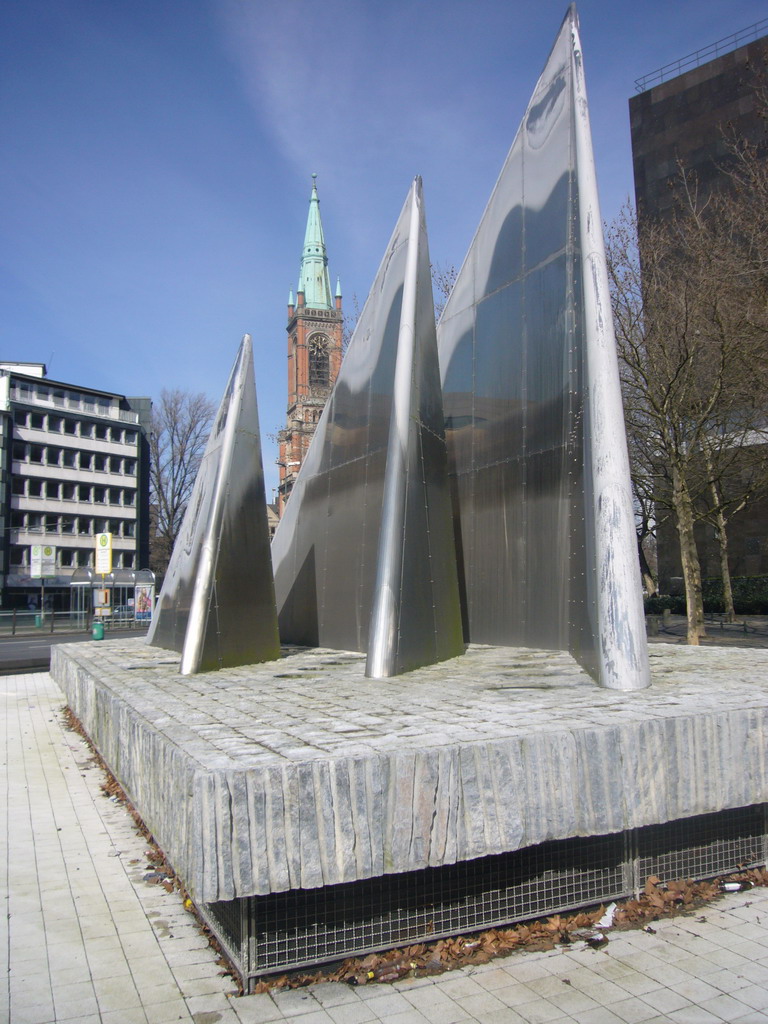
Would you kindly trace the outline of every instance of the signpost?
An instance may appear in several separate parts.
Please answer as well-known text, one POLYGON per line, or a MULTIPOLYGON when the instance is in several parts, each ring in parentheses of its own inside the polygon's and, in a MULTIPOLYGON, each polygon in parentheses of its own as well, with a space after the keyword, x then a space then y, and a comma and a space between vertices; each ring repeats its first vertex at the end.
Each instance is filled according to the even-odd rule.
POLYGON ((36 625, 42 625, 45 612, 44 582, 46 577, 54 577, 56 573, 56 547, 49 545, 32 545, 30 553, 31 577, 35 579, 40 579, 41 583, 40 610, 39 624, 36 618, 36 625))
POLYGON ((96 535, 95 540, 95 572, 104 576, 112 571, 112 533, 101 533, 96 535))
MULTIPOLYGON (((112 533, 100 533, 95 536, 95 572, 102 576, 102 589, 94 591, 94 615, 103 618, 109 616, 111 612, 111 596, 105 585, 105 576, 112 572, 112 533)), ((101 628, 103 637, 103 624, 101 628)))

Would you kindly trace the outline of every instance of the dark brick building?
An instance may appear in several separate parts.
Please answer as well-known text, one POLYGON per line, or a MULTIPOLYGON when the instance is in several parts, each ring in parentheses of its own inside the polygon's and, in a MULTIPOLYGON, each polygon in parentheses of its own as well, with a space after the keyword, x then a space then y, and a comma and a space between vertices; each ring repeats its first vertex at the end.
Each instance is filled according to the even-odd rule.
MULTIPOLYGON (((638 80, 639 92, 629 102, 636 203, 639 217, 662 218, 670 216, 675 206, 675 185, 680 179, 680 172, 693 173, 700 198, 725 186, 729 179, 724 172, 730 158, 728 138, 741 138, 765 147, 766 124, 757 89, 768 87, 768 18, 749 28, 638 80)), ((732 520, 729 530, 729 562, 733 576, 768 574, 768 500, 756 502, 732 520)), ((682 576, 675 525, 671 523, 659 528, 658 543, 659 584, 662 591, 674 589, 674 578, 682 576)), ((713 528, 702 524, 696 530, 703 577, 719 577, 719 555, 713 528)))
MULTIPOLYGON (((722 187, 723 167, 728 161, 727 136, 732 133, 756 144, 765 138, 765 124, 758 110, 756 87, 761 81, 768 82, 768 34, 729 51, 722 53, 729 41, 725 40, 641 79, 638 84, 643 90, 629 100, 636 202, 641 215, 664 217, 674 205, 674 184, 681 166, 686 172, 694 171, 700 189, 705 192, 722 187), (719 50, 720 55, 708 60, 706 55, 719 50), (688 70, 674 74, 689 64, 696 64, 688 70)), ((743 35, 768 28, 768 19, 730 39, 736 41, 743 35)))

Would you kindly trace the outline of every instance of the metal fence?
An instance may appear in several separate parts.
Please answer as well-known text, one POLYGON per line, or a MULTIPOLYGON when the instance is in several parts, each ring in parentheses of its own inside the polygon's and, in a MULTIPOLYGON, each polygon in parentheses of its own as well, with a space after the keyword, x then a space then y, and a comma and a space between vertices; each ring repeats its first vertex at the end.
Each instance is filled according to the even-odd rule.
MULTIPOLYGON (((43 611, 12 610, 0 613, 0 637, 20 635, 38 635, 42 633, 70 633, 82 631, 86 633, 90 632, 94 620, 92 615, 75 611, 43 611)), ((146 629, 149 623, 145 621, 137 621, 131 617, 115 615, 98 619, 104 624, 105 632, 129 630, 146 629)))
POLYGON ((200 909, 241 976, 247 991, 259 975, 321 963, 392 947, 498 926, 628 896, 641 890, 648 877, 702 879, 766 862, 766 805, 762 804, 660 824, 614 835, 568 839, 462 863, 310 890, 300 890, 203 905, 200 909))

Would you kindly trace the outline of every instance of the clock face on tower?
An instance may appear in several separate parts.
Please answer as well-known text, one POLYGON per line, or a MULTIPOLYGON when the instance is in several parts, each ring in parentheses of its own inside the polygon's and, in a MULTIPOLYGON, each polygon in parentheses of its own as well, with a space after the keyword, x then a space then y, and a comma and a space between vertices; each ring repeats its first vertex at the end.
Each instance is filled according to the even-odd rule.
POLYGON ((325 335, 317 333, 311 336, 308 343, 309 357, 309 383, 310 389, 328 389, 330 382, 329 341, 325 335))

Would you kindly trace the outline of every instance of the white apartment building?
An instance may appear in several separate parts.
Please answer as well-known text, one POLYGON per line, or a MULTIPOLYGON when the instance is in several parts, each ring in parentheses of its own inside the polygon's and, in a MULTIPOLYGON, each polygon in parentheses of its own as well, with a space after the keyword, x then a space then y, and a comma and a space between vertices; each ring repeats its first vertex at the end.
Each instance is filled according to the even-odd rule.
POLYGON ((45 579, 45 592, 58 608, 67 608, 69 579, 76 568, 94 566, 95 534, 113 534, 113 568, 139 569, 148 567, 149 527, 149 490, 148 437, 151 402, 149 398, 130 398, 48 379, 45 364, 0 362, 0 505, 3 542, 0 563, 4 607, 27 607, 37 604, 41 580, 31 578, 31 547, 40 544, 56 547, 55 576, 45 579))

